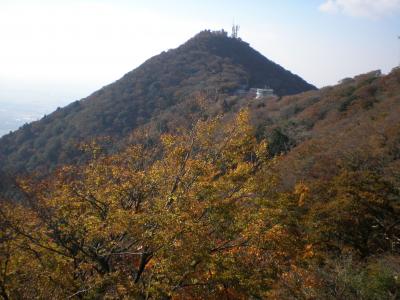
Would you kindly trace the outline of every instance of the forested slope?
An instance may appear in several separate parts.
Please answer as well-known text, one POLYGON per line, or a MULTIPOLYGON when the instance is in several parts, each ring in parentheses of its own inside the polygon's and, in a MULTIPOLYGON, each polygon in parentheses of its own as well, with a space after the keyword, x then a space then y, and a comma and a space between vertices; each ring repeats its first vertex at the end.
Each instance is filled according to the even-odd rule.
MULTIPOLYGON (((244 42, 238 39, 229 37, 223 32, 203 31, 178 48, 164 52, 151 58, 136 69, 126 74, 122 78, 94 93, 85 99, 73 103, 52 113, 39 121, 24 125, 19 130, 0 138, 0 168, 13 172, 40 170, 47 171, 55 166, 78 161, 82 159, 82 152, 78 151, 78 143, 102 136, 109 136, 117 140, 127 137, 132 130, 145 124, 163 112, 185 102, 188 98, 192 98, 194 93, 202 91, 207 93, 228 95, 234 93, 239 87, 263 87, 268 84, 280 95, 293 94, 316 88, 300 78, 267 59, 244 42)), ((189 110, 184 104, 180 109, 189 110)))
POLYGON ((254 120, 258 127, 258 136, 268 136, 273 151, 286 153, 280 166, 280 172, 289 186, 299 180, 331 178, 342 168, 358 169, 379 171, 385 176, 399 180, 400 136, 400 70, 396 69, 384 77, 376 71, 349 79, 339 85, 267 102, 263 107, 255 108, 254 120))
MULTIPOLYGON (((256 139, 249 110, 243 109, 232 118, 215 117, 197 121, 190 130, 161 134, 160 143, 152 146, 134 145, 117 154, 109 155, 93 144, 89 148, 93 158, 88 164, 63 167, 46 179, 28 178, 18 180, 25 199, 20 205, 3 199, 0 203, 0 294, 6 299, 124 298, 145 299, 396 299, 400 291, 400 193, 397 181, 383 177, 380 169, 342 165, 334 173, 319 178, 306 176, 291 188, 281 189, 286 184, 279 171, 286 157, 271 159, 266 141, 256 139)), ((317 157, 321 153, 309 151, 309 158, 317 157)))

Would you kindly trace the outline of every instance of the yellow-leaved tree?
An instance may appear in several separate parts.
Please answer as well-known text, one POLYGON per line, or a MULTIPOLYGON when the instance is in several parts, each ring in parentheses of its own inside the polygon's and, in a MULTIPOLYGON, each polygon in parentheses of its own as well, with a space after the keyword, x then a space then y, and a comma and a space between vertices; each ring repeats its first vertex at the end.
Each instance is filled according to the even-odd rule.
MULTIPOLYGON (((39 182, 26 180, 21 182, 29 204, 19 206, 1 205, 3 227, 1 239, 2 270, 0 288, 4 298, 82 298, 186 299, 214 297, 244 299, 250 297, 265 298, 279 275, 290 266, 302 244, 288 222, 281 222, 290 213, 282 208, 281 202, 291 202, 290 198, 275 199, 275 179, 269 166, 274 162, 268 158, 266 142, 255 140, 247 111, 241 111, 232 120, 220 116, 210 120, 198 120, 190 130, 173 135, 162 135, 160 149, 150 149, 135 145, 116 155, 103 155, 99 149, 92 147, 94 159, 85 166, 63 167, 50 178, 39 182)), ((297 208, 297 200, 293 198, 292 205, 297 208)))

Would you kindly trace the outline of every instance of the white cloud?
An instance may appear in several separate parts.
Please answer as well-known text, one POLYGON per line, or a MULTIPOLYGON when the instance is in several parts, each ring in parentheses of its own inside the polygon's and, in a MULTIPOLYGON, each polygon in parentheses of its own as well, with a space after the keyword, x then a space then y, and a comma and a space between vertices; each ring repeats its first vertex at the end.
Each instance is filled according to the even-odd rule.
POLYGON ((350 16, 361 17, 365 17, 369 18, 376 19, 392 14, 400 12, 400 0, 327 0, 319 6, 319 10, 323 12, 332 13, 343 13, 350 16))

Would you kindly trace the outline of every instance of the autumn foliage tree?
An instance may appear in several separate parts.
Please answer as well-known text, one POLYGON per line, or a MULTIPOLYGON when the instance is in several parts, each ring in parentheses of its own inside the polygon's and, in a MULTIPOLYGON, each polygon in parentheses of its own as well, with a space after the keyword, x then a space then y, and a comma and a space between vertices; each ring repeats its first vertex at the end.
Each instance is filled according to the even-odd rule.
POLYGON ((379 299, 399 295, 400 287, 397 277, 399 270, 399 192, 394 183, 368 170, 341 170, 335 177, 298 182, 293 191, 284 191, 276 174, 276 163, 281 157, 271 158, 266 142, 255 138, 248 111, 242 110, 234 117, 220 116, 209 119, 200 119, 189 129, 161 135, 161 146, 142 143, 130 147, 118 154, 107 154, 95 143, 86 146, 93 159, 85 165, 63 167, 45 180, 25 179, 20 181, 25 201, 18 204, 0 201, 0 295, 5 299, 63 299, 67 298, 94 299, 316 299, 379 299))
POLYGON ((279 223, 274 205, 268 202, 274 197, 274 178, 270 172, 266 142, 256 142, 247 111, 242 111, 229 123, 221 117, 205 121, 199 120, 190 131, 175 135, 162 135, 162 149, 155 155, 139 146, 133 146, 119 155, 103 155, 95 145, 90 146, 94 159, 84 167, 63 167, 52 178, 39 182, 26 181, 20 182, 29 200, 28 207, 13 207, 3 206, 1 211, 9 236, 3 250, 5 256, 10 255, 15 261, 7 267, 1 282, 3 293, 11 296, 66 297, 95 298, 101 295, 113 298, 201 298, 211 294, 225 298, 265 297, 274 279, 288 261, 297 245, 295 236, 289 235, 289 229, 279 223), (22 278, 30 279, 31 284, 21 282, 22 278))

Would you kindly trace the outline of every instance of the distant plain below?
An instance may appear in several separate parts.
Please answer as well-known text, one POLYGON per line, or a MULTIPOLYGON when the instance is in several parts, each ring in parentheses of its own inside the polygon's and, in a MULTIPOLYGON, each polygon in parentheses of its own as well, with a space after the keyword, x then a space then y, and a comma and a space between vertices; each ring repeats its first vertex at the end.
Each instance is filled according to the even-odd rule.
POLYGON ((41 118, 45 113, 50 109, 42 106, 17 103, 17 104, 8 103, 4 103, 0 102, 0 136, 2 136, 21 127, 23 124, 32 122, 41 118))

